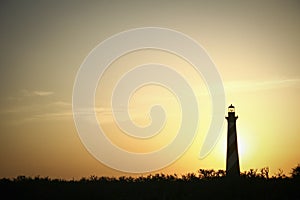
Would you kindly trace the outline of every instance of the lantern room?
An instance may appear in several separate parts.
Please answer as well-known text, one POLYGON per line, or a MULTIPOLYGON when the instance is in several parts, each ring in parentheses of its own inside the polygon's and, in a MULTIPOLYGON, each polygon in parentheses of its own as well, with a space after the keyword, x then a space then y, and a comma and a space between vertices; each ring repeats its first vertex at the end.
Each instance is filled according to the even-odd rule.
POLYGON ((235 113, 235 107, 231 104, 228 108, 228 113, 235 113))

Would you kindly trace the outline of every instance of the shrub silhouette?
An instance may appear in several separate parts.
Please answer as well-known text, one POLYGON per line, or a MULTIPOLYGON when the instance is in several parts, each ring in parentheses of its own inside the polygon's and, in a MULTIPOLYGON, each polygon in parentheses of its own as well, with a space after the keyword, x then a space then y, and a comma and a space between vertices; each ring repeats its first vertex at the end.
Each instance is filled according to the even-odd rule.
POLYGON ((0 191, 3 197, 7 197, 10 199, 219 199, 223 198, 228 199, 300 199, 300 195, 299 191, 300 185, 300 164, 293 169, 290 177, 285 176, 282 170, 270 178, 268 166, 259 170, 255 169, 251 169, 242 173, 239 179, 232 180, 227 178, 225 170, 201 169, 198 170, 198 174, 190 173, 179 176, 176 174, 170 175, 158 174, 136 177, 130 177, 122 176, 117 178, 113 177, 98 177, 94 175, 87 178, 84 177, 79 180, 74 180, 52 179, 48 177, 43 177, 37 176, 33 178, 24 176, 19 176, 15 178, 11 179, 4 178, 0 179, 0 191))
POLYGON ((292 168, 292 172, 291 175, 292 173, 292 178, 300 178, 300 164, 299 164, 294 168, 292 168))

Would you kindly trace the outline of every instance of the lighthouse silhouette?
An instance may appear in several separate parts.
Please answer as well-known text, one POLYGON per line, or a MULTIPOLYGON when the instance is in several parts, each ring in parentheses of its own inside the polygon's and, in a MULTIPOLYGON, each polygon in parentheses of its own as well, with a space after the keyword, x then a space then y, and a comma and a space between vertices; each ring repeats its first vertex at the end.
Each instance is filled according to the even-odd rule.
POLYGON ((239 116, 235 116, 235 107, 231 104, 228 108, 228 117, 226 117, 228 123, 227 140, 227 149, 226 168, 226 176, 229 177, 233 178, 235 177, 239 177, 240 173, 239 159, 238 152, 237 136, 236 125, 236 121, 238 117, 239 116))

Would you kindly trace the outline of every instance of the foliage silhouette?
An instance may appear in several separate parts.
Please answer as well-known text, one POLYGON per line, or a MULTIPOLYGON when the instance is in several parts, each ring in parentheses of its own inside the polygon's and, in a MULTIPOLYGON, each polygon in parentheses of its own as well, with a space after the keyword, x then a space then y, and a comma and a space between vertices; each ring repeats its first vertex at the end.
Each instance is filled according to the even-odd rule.
POLYGON ((31 177, 21 176, 11 179, 4 178, 0 179, 0 191, 2 196, 11 199, 202 199, 218 199, 222 198, 229 199, 300 199, 300 195, 299 191, 300 185, 300 165, 292 169, 291 177, 285 176, 281 169, 275 176, 269 177, 269 168, 265 167, 260 170, 255 169, 251 169, 242 173, 239 179, 232 180, 227 178, 225 170, 199 169, 197 174, 193 173, 189 173, 180 177, 176 174, 170 175, 158 174, 136 177, 137 178, 122 176, 117 178, 113 177, 98 177, 93 175, 88 178, 83 177, 79 180, 74 180, 52 179, 48 177, 31 177))
POLYGON ((300 164, 299 164, 294 168, 292 168, 292 174, 291 172, 292 178, 295 178, 300 179, 300 164))

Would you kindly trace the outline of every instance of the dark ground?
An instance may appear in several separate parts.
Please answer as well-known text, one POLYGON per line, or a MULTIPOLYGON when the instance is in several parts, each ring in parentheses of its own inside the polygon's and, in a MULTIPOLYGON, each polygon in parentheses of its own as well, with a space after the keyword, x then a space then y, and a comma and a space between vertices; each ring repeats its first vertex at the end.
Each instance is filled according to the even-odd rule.
POLYGON ((179 178, 175 175, 170 175, 166 176, 162 174, 155 174, 157 175, 136 178, 128 177, 112 178, 91 176, 89 179, 83 178, 77 181, 70 181, 37 177, 33 178, 22 176, 12 179, 0 179, 0 187, 1 199, 21 199, 113 199, 162 199, 221 199, 300 199, 300 181, 299 177, 290 178, 284 177, 276 177, 268 178, 267 176, 246 174, 237 179, 229 179, 224 176, 207 174, 203 176, 192 174, 179 178))

